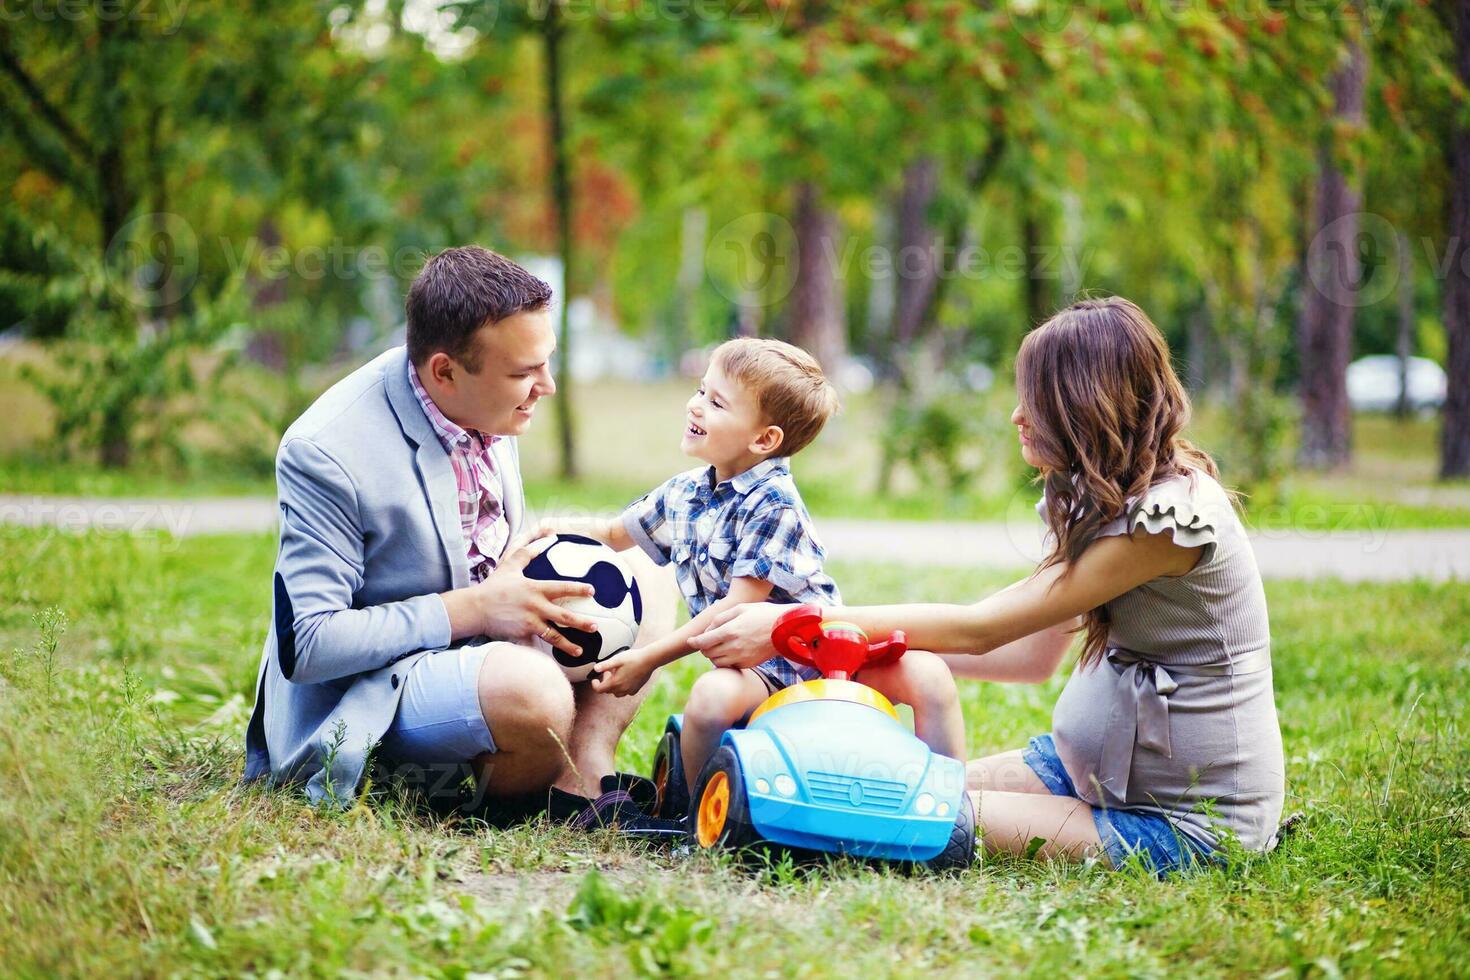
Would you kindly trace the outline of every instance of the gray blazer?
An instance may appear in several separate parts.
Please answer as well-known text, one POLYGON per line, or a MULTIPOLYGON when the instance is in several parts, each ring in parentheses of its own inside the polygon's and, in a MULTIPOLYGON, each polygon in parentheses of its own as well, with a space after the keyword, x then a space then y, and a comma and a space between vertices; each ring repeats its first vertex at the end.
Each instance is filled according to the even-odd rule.
MULTIPOLYGON (((401 346, 384 353, 330 388, 285 432, 275 461, 282 524, 273 584, 273 615, 259 666, 256 701, 247 730, 245 781, 268 777, 272 783, 304 783, 312 801, 350 802, 363 774, 369 750, 389 728, 397 709, 403 675, 419 658, 450 647, 449 617, 437 593, 470 585, 466 544, 461 529, 456 481, 451 465, 408 381, 406 351, 401 346)), ((495 444, 495 460, 505 488, 504 507, 514 538, 525 515, 516 441, 507 437, 495 444)))

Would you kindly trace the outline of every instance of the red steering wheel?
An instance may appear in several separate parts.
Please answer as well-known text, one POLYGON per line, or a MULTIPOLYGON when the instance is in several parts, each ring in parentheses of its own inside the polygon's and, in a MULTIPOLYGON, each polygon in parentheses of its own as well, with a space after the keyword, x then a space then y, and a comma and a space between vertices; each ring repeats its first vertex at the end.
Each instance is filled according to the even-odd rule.
POLYGON ((782 615, 772 630, 772 643, 780 654, 798 663, 816 668, 828 679, 849 679, 866 667, 894 663, 907 651, 907 640, 903 631, 895 631, 885 641, 870 643, 866 634, 853 624, 837 621, 825 621, 822 609, 814 604, 803 604, 782 615))

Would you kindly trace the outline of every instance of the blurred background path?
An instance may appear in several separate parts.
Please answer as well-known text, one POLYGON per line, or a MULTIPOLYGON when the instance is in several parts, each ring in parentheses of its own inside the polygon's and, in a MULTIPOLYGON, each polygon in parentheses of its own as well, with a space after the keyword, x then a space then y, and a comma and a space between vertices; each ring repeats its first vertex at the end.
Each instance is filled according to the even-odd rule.
MULTIPOLYGON (((1334 531, 1281 528, 1252 530, 1251 539, 1263 575, 1268 578, 1339 578, 1346 581, 1470 580, 1470 529, 1454 528, 1412 530, 1363 529, 1334 531)), ((833 560, 887 562, 930 567, 1026 569, 1042 554, 1040 523, 1023 517, 1012 521, 918 521, 818 518, 819 532, 833 560)), ((67 530, 95 529, 120 533, 162 531, 175 536, 239 533, 275 533, 278 518, 274 499, 263 497, 219 497, 199 499, 93 498, 40 495, 0 495, 0 523, 56 527, 67 530)))

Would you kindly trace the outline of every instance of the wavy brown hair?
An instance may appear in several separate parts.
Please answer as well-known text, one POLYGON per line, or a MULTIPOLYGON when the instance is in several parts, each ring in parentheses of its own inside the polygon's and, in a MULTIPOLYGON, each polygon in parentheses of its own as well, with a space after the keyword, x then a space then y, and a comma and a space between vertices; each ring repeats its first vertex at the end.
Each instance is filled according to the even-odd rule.
MULTIPOLYGON (((1194 468, 1218 477, 1215 461, 1180 435, 1190 418, 1190 401, 1172 366, 1169 349, 1159 330, 1137 305, 1120 297, 1082 300, 1057 313, 1025 337, 1016 361, 1017 393, 1033 450, 1043 463, 1040 474, 1045 490, 1046 520, 1055 544, 1039 568, 1075 561, 1095 541, 1102 526, 1123 515, 1127 500, 1140 497, 1152 486, 1194 468)), ((1090 666, 1102 659, 1108 634, 1106 611, 1100 606, 1086 614, 1081 664, 1090 666)))

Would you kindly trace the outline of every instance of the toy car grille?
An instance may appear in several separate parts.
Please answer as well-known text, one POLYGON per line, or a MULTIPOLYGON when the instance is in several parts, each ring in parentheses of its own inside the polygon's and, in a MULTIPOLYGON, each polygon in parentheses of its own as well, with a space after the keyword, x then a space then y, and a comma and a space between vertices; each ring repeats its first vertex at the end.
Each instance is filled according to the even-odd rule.
POLYGON ((907 796, 907 787, 901 782, 814 771, 808 771, 807 776, 808 786, 814 801, 875 810, 896 811, 901 809, 907 796))

